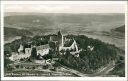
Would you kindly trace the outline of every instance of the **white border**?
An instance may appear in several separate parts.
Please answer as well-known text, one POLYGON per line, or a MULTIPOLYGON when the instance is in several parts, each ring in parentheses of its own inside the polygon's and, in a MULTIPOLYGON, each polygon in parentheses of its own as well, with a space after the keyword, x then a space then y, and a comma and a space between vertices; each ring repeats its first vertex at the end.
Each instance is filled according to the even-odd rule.
POLYGON ((4 62, 3 54, 4 56, 3 52, 4 48, 3 50, 4 46, 3 48, 4 44, 4 40, 3 36, 4 38, 3 34, 4 36, 3 32, 4 22, 4 10, 3 12, 4 8, 3 10, 3 4, 1 4, 1 37, 0 35, 1 39, 1 79, 2 81, 2 76, 4 72, 3 71, 4 66, 3 65, 3 60, 4 62))
POLYGON ((42 4, 40 3, 47 4, 85 4, 85 1, 73 1, 75 2, 69 1, 2 1, 1 10, 1 80, 63 80, 61 81, 68 80, 79 80, 79 81, 81 80, 88 81, 86 80, 91 81, 89 80, 94 81, 96 80, 101 81, 127 81, 127 75, 128 75, 127 72, 127 31, 128 33, 127 26, 127 17, 128 17, 126 13, 127 13, 127 5, 126 3, 128 2, 124 1, 123 2, 121 1, 108 1, 110 2, 106 1, 108 2, 104 1, 86 1, 86 5, 87 3, 90 4, 111 4, 115 3, 120 4, 124 4, 126 5, 125 9, 126 7, 126 11, 125 16, 126 14, 125 21, 125 40, 126 38, 125 43, 125 58, 126 56, 125 63, 125 68, 126 72, 125 74, 126 76, 124 77, 4 77, 4 71, 3 60, 4 62, 3 55, 4 57, 3 51, 4 41, 3 30, 4 24, 3 20, 4 22, 3 16, 4 18, 4 4, 18 4, 16 3, 21 4, 42 4))
POLYGON ((80 4, 78 5, 85 4, 85 5, 88 4, 122 4, 126 5, 126 2, 128 1, 2 1, 2 4, 80 4))
POLYGON ((125 75, 127 79, 127 81, 128 81, 128 37, 127 39, 128 35, 128 1, 125 7, 125 72, 126 70, 125 75))

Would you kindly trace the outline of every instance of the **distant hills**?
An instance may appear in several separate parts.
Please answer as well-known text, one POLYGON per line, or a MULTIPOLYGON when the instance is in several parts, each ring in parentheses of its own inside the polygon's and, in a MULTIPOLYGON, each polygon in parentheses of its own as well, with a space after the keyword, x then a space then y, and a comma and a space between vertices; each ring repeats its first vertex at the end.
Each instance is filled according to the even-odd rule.
POLYGON ((12 28, 4 27, 4 35, 7 39, 9 37, 22 36, 27 35, 25 36, 29 35, 32 35, 33 33, 27 30, 21 29, 12 28))
POLYGON ((7 16, 4 18, 5 22, 5 25, 11 27, 12 26, 18 28, 23 28, 36 27, 41 27, 48 26, 52 24, 52 20, 51 22, 50 18, 46 17, 42 16, 44 17, 36 15, 16 15, 14 16, 7 16))
POLYGON ((22 28, 38 28, 42 30, 45 28, 46 29, 60 29, 64 30, 75 31, 75 32, 79 30, 82 31, 80 30, 85 31, 87 31, 87 29, 98 31, 113 29, 111 28, 119 26, 122 24, 124 24, 124 15, 122 14, 108 14, 110 15, 104 14, 74 14, 58 13, 35 13, 37 14, 31 13, 11 13, 9 14, 10 13, 6 14, 4 18, 5 22, 5 26, 9 27, 22 28))

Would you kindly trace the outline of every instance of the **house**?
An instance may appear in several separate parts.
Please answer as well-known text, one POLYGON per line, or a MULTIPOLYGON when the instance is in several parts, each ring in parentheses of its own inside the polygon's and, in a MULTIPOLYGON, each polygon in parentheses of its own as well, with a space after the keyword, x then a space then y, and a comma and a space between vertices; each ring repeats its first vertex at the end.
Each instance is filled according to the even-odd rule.
POLYGON ((25 54, 30 54, 31 56, 31 53, 32 49, 30 48, 25 48, 25 54))
POLYGON ((25 53, 20 54, 16 53, 12 53, 12 54, 9 58, 10 60, 15 61, 20 61, 21 59, 25 59, 30 57, 32 55, 30 54, 23 54, 25 53))
POLYGON ((44 56, 44 55, 49 54, 49 49, 43 49, 41 50, 37 50, 37 55, 44 56))
POLYGON ((66 51, 67 50, 71 51, 72 50, 78 51, 78 47, 76 41, 74 39, 74 41, 70 47, 64 47, 64 46, 63 44, 60 48, 59 46, 59 51, 64 50, 66 51))
POLYGON ((20 46, 18 50, 18 54, 19 53, 23 52, 24 48, 22 44, 20 44, 20 46))
POLYGON ((47 44, 45 45, 38 46, 36 47, 37 53, 37 55, 39 55, 43 56, 47 54, 49 54, 50 47, 49 44, 47 44))
POLYGON ((94 46, 89 46, 91 45, 87 46, 87 49, 91 51, 95 50, 94 49, 94 46))

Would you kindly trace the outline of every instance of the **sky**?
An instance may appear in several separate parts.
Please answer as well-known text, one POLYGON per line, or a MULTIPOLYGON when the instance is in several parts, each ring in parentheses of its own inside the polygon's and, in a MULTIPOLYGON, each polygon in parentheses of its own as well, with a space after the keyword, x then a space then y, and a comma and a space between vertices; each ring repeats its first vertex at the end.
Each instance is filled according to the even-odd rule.
POLYGON ((28 3, 26 2, 22 3, 24 2, 18 2, 16 3, 9 3, 5 4, 4 9, 5 12, 28 12, 43 13, 124 13, 125 11, 125 5, 121 3, 110 3, 112 4, 105 3, 101 2, 103 3, 95 3, 81 2, 75 3, 77 2, 72 3, 74 2, 70 3, 70 1, 68 4, 64 2, 62 3, 63 2, 56 3, 52 2, 54 3, 49 2, 51 3, 45 2, 37 2, 33 3, 29 2, 28 3))

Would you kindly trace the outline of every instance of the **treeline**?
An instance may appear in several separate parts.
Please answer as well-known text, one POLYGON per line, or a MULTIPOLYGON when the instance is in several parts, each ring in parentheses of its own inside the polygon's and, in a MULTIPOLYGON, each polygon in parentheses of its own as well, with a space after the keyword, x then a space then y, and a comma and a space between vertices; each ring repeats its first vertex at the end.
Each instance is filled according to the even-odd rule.
POLYGON ((24 29, 20 29, 14 28, 4 27, 4 33, 5 37, 9 37, 12 36, 10 37, 21 36, 28 36, 33 35, 33 33, 29 31, 24 29))

